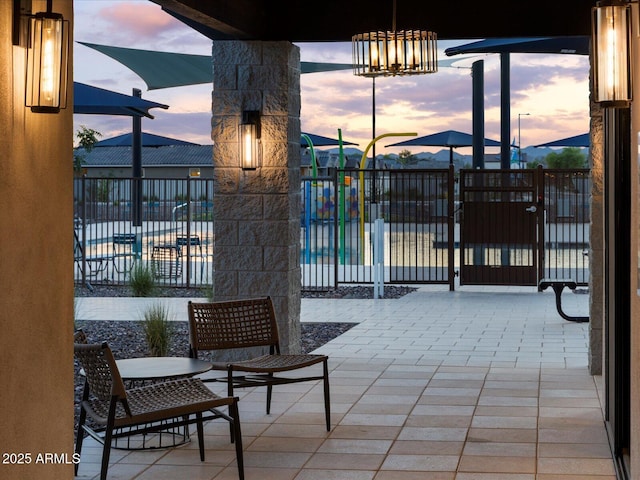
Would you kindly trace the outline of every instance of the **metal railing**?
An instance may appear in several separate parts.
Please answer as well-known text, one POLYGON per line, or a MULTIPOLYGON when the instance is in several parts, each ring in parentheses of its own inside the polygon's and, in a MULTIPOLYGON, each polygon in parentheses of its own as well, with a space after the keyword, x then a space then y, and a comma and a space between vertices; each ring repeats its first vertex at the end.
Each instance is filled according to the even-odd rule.
POLYGON ((134 206, 131 201, 134 178, 88 178, 74 178, 74 240, 75 280, 82 284, 107 284, 124 285, 129 281, 131 269, 137 261, 146 264, 154 271, 158 285, 189 287, 208 285, 212 282, 213 260, 213 181, 209 179, 192 178, 180 179, 140 179, 142 186, 142 218, 138 223, 134 219, 134 206))
MULTIPOLYGON (((448 284, 451 289, 460 265, 460 212, 463 204, 458 197, 457 174, 451 169, 402 169, 398 170, 334 170, 331 176, 302 178, 301 243, 302 290, 332 289, 341 284, 354 283, 374 283, 373 271, 381 265, 374 265, 373 225, 376 219, 384 219, 382 269, 385 283, 410 284, 448 284)), ((589 265, 588 250, 590 225, 589 200, 591 188, 589 169, 561 170, 542 169, 541 184, 537 187, 543 212, 541 216, 540 271, 543 278, 572 278, 581 286, 589 283, 589 265)))
POLYGON ((453 259, 448 248, 448 237, 453 221, 453 204, 448 205, 454 194, 453 169, 408 170, 334 170, 333 175, 324 177, 303 177, 302 182, 301 240, 301 264, 303 289, 310 290, 335 288, 338 284, 353 283, 373 283, 375 268, 381 268, 385 282, 402 284, 415 283, 436 283, 449 284, 453 282, 453 259), (377 219, 383 220, 384 233, 377 247, 374 241, 374 224, 377 219), (386 247, 379 258, 382 264, 375 264, 376 248, 386 247))
MULTIPOLYGON (((453 284, 460 260, 459 244, 460 240, 458 187, 453 169, 355 170, 332 170, 329 176, 303 177, 301 184, 300 245, 302 290, 329 290, 343 284, 366 284, 374 282, 374 271, 386 283, 453 284), (373 226, 377 219, 382 220, 383 233, 376 246, 373 226)), ((134 222, 131 200, 134 178, 74 178, 74 230, 75 278, 78 283, 125 285, 128 281, 132 266, 137 262, 147 263, 155 270, 158 284, 179 287, 205 286, 212 284, 214 235, 213 218, 213 180, 196 178, 174 179, 142 179, 142 219, 134 222)), ((588 170, 544 170, 544 187, 541 192, 544 209, 544 252, 541 272, 545 278, 559 277, 572 278, 580 284, 588 284, 589 260, 588 256, 590 175, 588 170)))
POLYGON ((589 281, 589 257, 591 177, 589 169, 543 169, 544 179, 544 204, 545 208, 543 277, 550 279, 570 278, 574 280, 580 285, 587 285, 589 281))

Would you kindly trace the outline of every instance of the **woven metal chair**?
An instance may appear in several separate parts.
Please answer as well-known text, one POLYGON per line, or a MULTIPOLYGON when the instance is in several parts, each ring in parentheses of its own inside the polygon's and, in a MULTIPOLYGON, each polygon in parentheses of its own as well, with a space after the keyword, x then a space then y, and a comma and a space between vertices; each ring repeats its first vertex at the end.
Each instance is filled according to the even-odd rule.
POLYGON ((86 344, 88 343, 88 339, 86 334, 83 329, 79 329, 74 331, 74 344, 86 344))
MULTIPOLYGON (((189 378, 169 380, 129 389, 125 387, 112 352, 106 343, 98 344, 74 343, 74 351, 85 376, 85 385, 81 406, 75 453, 80 457, 83 440, 83 430, 103 445, 100 479, 106 480, 112 441, 121 437, 152 433, 196 423, 201 462, 204 461, 204 445, 203 422, 221 417, 230 423, 232 435, 236 448, 236 458, 240 480, 244 479, 243 457, 240 425, 236 397, 222 398, 213 393, 199 379, 189 378), (89 426, 86 422, 88 416, 97 427, 89 426), (221 407, 228 407, 228 415, 217 409, 221 407)), ((77 476, 78 467, 77 463, 75 468, 77 476)))
POLYGON ((330 414, 330 399, 327 356, 316 354, 280 354, 280 348, 277 324, 273 304, 270 297, 261 298, 203 303, 189 302, 190 356, 197 359, 200 351, 236 349, 244 349, 254 347, 268 347, 268 354, 240 361, 220 362, 213 362, 213 370, 226 371, 226 377, 203 380, 210 381, 226 382, 228 387, 228 395, 233 396, 234 388, 267 386, 266 413, 270 413, 273 385, 322 380, 324 388, 325 418, 327 431, 331 429, 330 414), (322 375, 298 377, 276 376, 278 374, 305 368, 322 363, 322 375))

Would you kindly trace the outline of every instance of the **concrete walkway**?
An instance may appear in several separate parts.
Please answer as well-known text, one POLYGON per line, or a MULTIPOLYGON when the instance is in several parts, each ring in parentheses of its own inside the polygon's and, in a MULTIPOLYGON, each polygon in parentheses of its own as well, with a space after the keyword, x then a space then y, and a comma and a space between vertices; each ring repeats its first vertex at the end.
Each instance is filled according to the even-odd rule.
MULTIPOLYGON (((611 480, 616 479, 601 411, 601 378, 589 375, 587 367, 588 325, 564 321, 556 312, 554 294, 527 287, 460 287, 454 293, 441 286, 424 286, 400 299, 357 300, 345 299, 302 299, 302 322, 335 321, 359 324, 317 350, 330 356, 333 431, 323 429, 322 388, 316 384, 294 384, 275 389, 271 416, 264 413, 264 390, 244 390, 240 403, 247 480, 611 480)), ((237 479, 233 449, 229 444, 227 423, 210 423, 206 428, 206 462, 199 463, 196 441, 179 448, 143 452, 113 451, 109 479, 155 479, 184 478, 214 480, 237 479)), ((137 319, 147 300, 82 298, 78 306, 78 319, 137 319)), ((99 447, 88 441, 79 468, 80 478, 94 478, 99 470, 99 447)), ((588 295, 563 294, 564 311, 577 315, 588 314, 588 295)), ((186 320, 186 299, 164 299, 178 320, 186 320)), ((225 389, 219 385, 215 392, 223 394, 225 389)))

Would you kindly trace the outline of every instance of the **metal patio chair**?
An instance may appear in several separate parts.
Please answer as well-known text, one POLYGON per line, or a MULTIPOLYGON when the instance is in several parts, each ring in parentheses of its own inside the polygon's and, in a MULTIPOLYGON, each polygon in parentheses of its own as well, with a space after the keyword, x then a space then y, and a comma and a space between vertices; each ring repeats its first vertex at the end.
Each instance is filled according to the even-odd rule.
POLYGON ((189 302, 190 356, 197 359, 199 352, 211 350, 242 349, 254 347, 268 347, 268 354, 240 361, 213 362, 213 370, 224 371, 228 374, 220 378, 207 379, 203 381, 227 382, 229 396, 233 396, 234 388, 261 386, 267 386, 266 413, 270 413, 273 386, 285 384, 319 380, 323 380, 326 428, 330 432, 330 399, 328 369, 328 359, 327 355, 311 354, 280 354, 280 348, 277 324, 273 304, 270 297, 206 303, 189 302), (312 366, 322 364, 322 375, 297 377, 281 376, 276 375, 312 366))
POLYGON ((115 256, 111 255, 85 255, 84 252, 83 247, 76 230, 74 230, 74 261, 80 272, 84 273, 87 278, 96 278, 101 273, 107 274, 107 268, 109 263, 113 264, 115 256))
MULTIPOLYGON (((200 379, 184 378, 164 381, 135 388, 126 389, 111 350, 106 343, 98 344, 74 343, 74 351, 85 376, 85 383, 81 405, 75 452, 80 457, 84 437, 83 430, 103 445, 100 479, 106 480, 112 441, 118 438, 151 433, 196 423, 200 456, 200 460, 204 462, 204 445, 203 422, 221 417, 230 423, 232 440, 235 444, 239 479, 244 480, 243 456, 240 424, 236 398, 231 397, 225 398, 219 397, 206 387, 200 379), (228 415, 217 409, 221 407, 228 407, 228 415), (88 416, 97 427, 86 423, 88 416)), ((75 340, 82 342, 83 338, 75 336, 75 340)), ((77 463, 74 470, 77 476, 78 467, 77 463)))
MULTIPOLYGON (((198 259, 200 267, 200 282, 202 282, 204 277, 204 268, 209 256, 203 249, 203 245, 199 235, 192 235, 188 236, 184 235, 178 235, 176 239, 176 245, 180 251, 181 255, 185 257, 187 262, 198 259)), ((195 260, 193 264, 195 267, 195 260)))
POLYGON ((114 264, 114 270, 119 273, 130 273, 133 266, 136 261, 141 259, 142 255, 141 241, 139 241, 139 237, 134 233, 115 233, 112 238, 112 244, 114 264), (123 265, 120 265, 119 260, 122 260, 123 265))

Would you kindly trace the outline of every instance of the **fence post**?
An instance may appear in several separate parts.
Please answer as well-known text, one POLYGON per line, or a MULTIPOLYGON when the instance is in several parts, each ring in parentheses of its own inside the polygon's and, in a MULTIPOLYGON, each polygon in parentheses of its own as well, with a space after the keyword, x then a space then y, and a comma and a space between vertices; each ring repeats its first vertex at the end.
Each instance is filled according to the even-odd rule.
POLYGON ((448 232, 448 270, 449 290, 454 292, 455 286, 454 282, 455 274, 455 212, 455 172, 453 164, 450 163, 448 175, 448 196, 448 216, 447 220, 448 232))
POLYGON ((81 226, 82 234, 81 255, 82 269, 81 267, 82 279, 82 285, 85 286, 88 284, 86 276, 86 208, 86 174, 84 174, 81 179, 81 226))
POLYGON ((374 299, 380 298, 384 298, 384 219, 380 218, 377 218, 374 223, 373 261, 374 271, 373 269, 374 283, 374 299))
MULTIPOLYGON (((191 275, 191 223, 192 218, 191 209, 191 180, 190 176, 187 176, 186 190, 187 200, 187 214, 186 237, 186 286, 188 289, 191 285, 190 277, 191 275)), ((176 244, 178 243, 176 240, 176 244)))
POLYGON ((537 251, 538 271, 538 281, 544 278, 546 237, 545 239, 546 222, 548 207, 545 193, 546 189, 546 184, 545 173, 542 165, 538 165, 534 178, 535 178, 536 193, 537 197, 536 200, 537 210, 536 214, 537 218, 538 252, 537 251))

